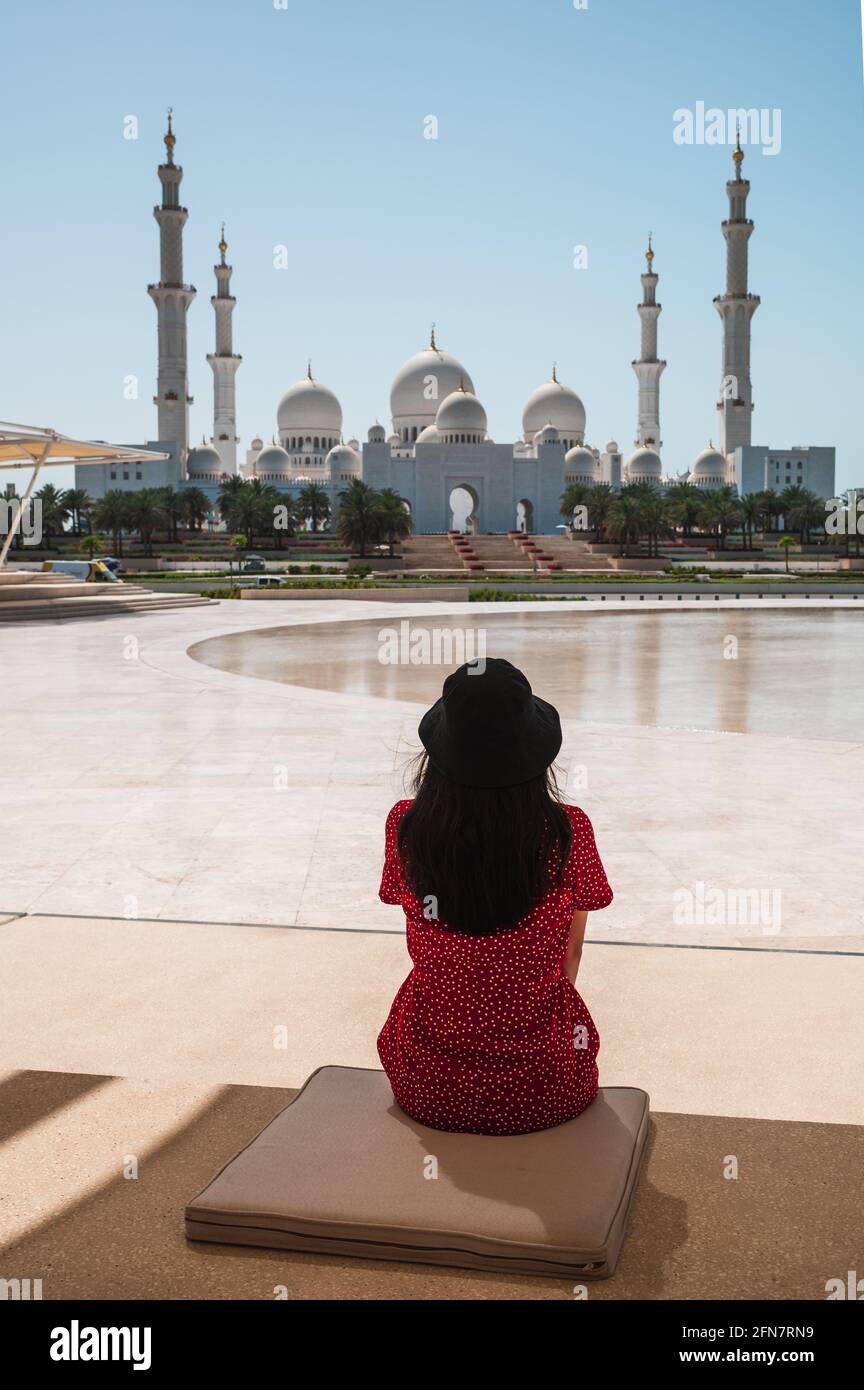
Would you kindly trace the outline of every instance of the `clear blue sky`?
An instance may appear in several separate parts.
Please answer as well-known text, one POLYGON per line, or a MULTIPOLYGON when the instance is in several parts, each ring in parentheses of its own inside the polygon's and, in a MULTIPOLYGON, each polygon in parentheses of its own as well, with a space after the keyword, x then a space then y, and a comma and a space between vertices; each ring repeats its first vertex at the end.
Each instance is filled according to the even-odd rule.
POLYGON ((270 0, 150 0, 145 4, 8 0, 4 7, 3 148, 3 416, 112 440, 141 442, 155 434, 156 320, 145 286, 158 278, 157 177, 167 105, 172 105, 184 178, 186 278, 199 288, 188 318, 193 439, 212 428, 212 269, 221 218, 226 219, 234 277, 239 431, 244 451, 254 433, 271 436, 279 396, 305 372, 306 360, 343 401, 346 434, 362 438, 375 416, 388 425, 391 377, 437 322, 439 343, 465 361, 500 442, 518 436, 523 402, 557 358, 560 377, 583 396, 592 445, 614 436, 628 453, 635 433, 639 279, 647 232, 653 229, 660 283, 664 463, 683 470, 715 432, 721 325, 711 302, 724 288, 725 181, 732 167, 728 148, 673 143, 673 111, 696 105, 782 109, 782 150, 776 157, 750 149, 751 290, 762 296, 753 335, 754 441, 775 445, 836 444, 839 486, 864 483, 861 431, 862 51, 859 0, 753 0, 732 9, 702 0, 592 0, 581 12, 568 0, 290 0, 283 11, 270 0), (572 247, 588 245, 589 269, 573 270, 572 247), (273 246, 288 245, 289 269, 273 269, 273 246), (140 399, 124 400, 123 377, 140 378, 140 399), (123 119, 139 119, 139 140, 123 140, 123 119), (427 115, 439 118, 438 141, 422 138, 427 115))

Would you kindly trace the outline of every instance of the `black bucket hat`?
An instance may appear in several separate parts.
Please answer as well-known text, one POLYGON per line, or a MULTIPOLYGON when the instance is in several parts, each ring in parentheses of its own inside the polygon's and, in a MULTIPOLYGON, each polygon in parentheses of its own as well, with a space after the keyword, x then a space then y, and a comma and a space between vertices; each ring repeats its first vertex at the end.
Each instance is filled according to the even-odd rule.
POLYGON ((435 769, 460 785, 484 788, 500 788, 518 785, 541 775, 551 765, 560 750, 562 738, 559 714, 553 706, 533 694, 526 676, 505 659, 487 658, 464 664, 445 679, 442 696, 425 714, 419 725, 419 736, 435 769))

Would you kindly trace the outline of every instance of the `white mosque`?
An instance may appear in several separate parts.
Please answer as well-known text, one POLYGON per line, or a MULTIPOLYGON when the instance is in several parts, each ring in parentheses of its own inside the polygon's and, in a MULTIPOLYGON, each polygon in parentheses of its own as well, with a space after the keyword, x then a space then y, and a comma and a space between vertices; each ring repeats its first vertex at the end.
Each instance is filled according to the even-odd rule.
POLYGON ((338 510, 340 492, 354 479, 395 490, 407 503, 417 533, 440 533, 453 528, 500 533, 517 528, 548 535, 561 525, 560 498, 568 485, 649 483, 663 491, 671 482, 688 481, 704 491, 731 484, 741 495, 798 482, 825 499, 834 495, 834 449, 809 447, 778 449, 751 444, 753 402, 750 369, 751 320, 761 300, 748 291, 748 245, 754 223, 746 217, 750 184, 742 175, 744 153, 738 140, 733 154, 734 174, 726 186, 730 215, 721 225, 726 244, 726 291, 713 301, 722 322, 722 362, 716 448, 712 443, 698 453, 690 467, 671 475, 663 466, 660 421, 660 380, 667 363, 658 357, 658 278, 650 236, 642 282, 640 358, 632 364, 639 385, 635 450, 625 460, 613 439, 601 450, 586 443, 586 410, 577 393, 558 379, 557 370, 528 396, 522 414, 522 436, 514 443, 495 443, 489 434, 487 416, 466 366, 437 345, 434 326, 428 346, 411 356, 397 372, 390 393, 391 431, 375 421, 364 444, 343 437, 343 413, 337 394, 313 375, 312 368, 281 397, 271 444, 256 436, 238 470, 235 377, 242 360, 233 350, 231 276, 223 227, 215 273, 215 351, 207 356, 215 378, 212 438, 190 448, 186 316, 197 291, 183 280, 182 233, 188 214, 178 201, 183 169, 174 162, 175 137, 169 112, 165 162, 158 169, 163 201, 153 211, 160 230, 160 282, 148 287, 158 318, 157 438, 146 445, 169 454, 165 462, 122 468, 92 468, 77 483, 98 498, 108 489, 166 485, 201 488, 214 505, 225 479, 239 474, 293 494, 312 481, 328 490, 334 515, 338 510))

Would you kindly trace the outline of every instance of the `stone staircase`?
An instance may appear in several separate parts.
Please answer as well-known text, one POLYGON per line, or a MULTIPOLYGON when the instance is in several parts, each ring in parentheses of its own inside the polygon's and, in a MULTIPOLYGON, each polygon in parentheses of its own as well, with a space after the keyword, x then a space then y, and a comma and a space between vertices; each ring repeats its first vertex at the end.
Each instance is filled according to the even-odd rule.
POLYGON ((616 556, 614 546, 598 547, 587 541, 559 532, 551 536, 512 532, 505 534, 463 534, 412 536, 401 544, 402 556, 397 568, 406 573, 429 573, 437 576, 492 575, 498 574, 613 573, 623 570, 652 572, 663 568, 663 561, 631 559, 623 561, 616 556))
POLYGON ((609 554, 594 552, 590 544, 582 540, 572 539, 562 532, 554 536, 537 538, 546 554, 551 556, 553 565, 563 571, 592 572, 600 571, 611 572, 614 568, 609 554))
POLYGON ((459 533, 429 536, 413 536, 402 542, 402 561, 399 568, 407 572, 422 572, 440 575, 550 573, 559 570, 611 570, 613 566, 606 555, 591 555, 583 542, 574 542, 565 536, 529 536, 514 532, 505 534, 484 534, 470 535, 459 533))
POLYGON ((461 575, 464 568, 459 558, 455 554, 449 537, 445 535, 420 535, 407 538, 401 543, 402 561, 400 568, 415 573, 456 574, 461 575))
POLYGON ((610 571, 614 568, 608 555, 590 554, 584 543, 575 542, 565 535, 529 535, 514 532, 504 535, 482 535, 455 538, 452 542, 457 557, 469 572, 482 573, 547 574, 559 572, 588 571, 610 571))
POLYGON ((529 552, 514 535, 481 535, 467 538, 477 556, 477 562, 482 572, 533 573, 534 566, 529 552))
POLYGON ((50 572, 0 569, 0 623, 43 621, 57 622, 72 619, 115 616, 207 605, 216 601, 196 594, 158 594, 137 585, 123 583, 113 584, 84 583, 50 572))

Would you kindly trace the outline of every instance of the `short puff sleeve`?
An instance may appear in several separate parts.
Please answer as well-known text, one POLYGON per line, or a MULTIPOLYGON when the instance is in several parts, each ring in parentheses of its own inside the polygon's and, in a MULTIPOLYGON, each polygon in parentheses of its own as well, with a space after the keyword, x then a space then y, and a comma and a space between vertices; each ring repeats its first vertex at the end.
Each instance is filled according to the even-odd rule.
POLYGON ((573 890, 574 897, 573 904, 574 911, 597 911, 609 905, 613 899, 613 894, 597 849, 593 828, 589 817, 579 808, 567 807, 573 829, 573 841, 564 869, 564 883, 573 890))
POLYGON ((388 814, 385 827, 385 852, 384 863, 379 891, 379 897, 382 902, 393 905, 400 905, 403 900, 403 886, 397 851, 397 829, 402 816, 411 803, 407 801, 400 801, 393 806, 388 814))

